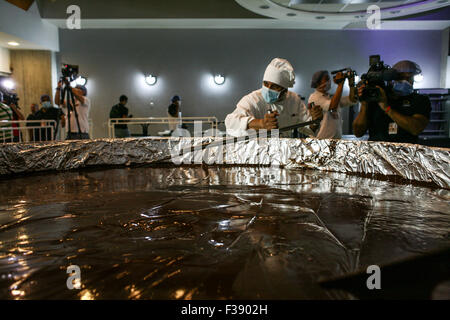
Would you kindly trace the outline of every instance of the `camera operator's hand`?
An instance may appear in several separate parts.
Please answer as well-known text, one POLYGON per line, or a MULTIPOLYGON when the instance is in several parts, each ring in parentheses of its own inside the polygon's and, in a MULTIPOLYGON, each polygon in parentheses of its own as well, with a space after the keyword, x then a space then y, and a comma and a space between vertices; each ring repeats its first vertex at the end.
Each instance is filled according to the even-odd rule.
POLYGON ((362 83, 358 84, 358 92, 357 92, 359 97, 361 97, 366 86, 365 83, 362 83))
POLYGON ((350 87, 354 87, 355 85, 355 76, 350 76, 352 77, 348 78, 348 82, 350 87))
POLYGON ((343 73, 341 72, 340 72, 336 74, 333 79, 334 83, 340 85, 338 84, 343 84, 345 81, 345 77, 343 73))
POLYGON ((379 89, 381 98, 378 104, 379 104, 380 108, 385 112, 388 105, 388 101, 387 96, 384 90, 384 89, 379 86, 375 86, 379 89))

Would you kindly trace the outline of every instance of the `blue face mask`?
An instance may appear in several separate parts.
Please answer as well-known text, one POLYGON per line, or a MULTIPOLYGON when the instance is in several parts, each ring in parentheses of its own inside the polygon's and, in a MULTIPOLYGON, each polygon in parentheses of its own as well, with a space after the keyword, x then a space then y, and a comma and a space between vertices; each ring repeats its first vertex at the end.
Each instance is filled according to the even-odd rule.
POLYGON ((51 102, 47 101, 46 101, 42 103, 42 108, 51 108, 53 106, 51 102))
POLYGON ((276 91, 263 86, 262 89, 262 95, 265 101, 270 104, 275 102, 279 99, 281 92, 276 91))
POLYGON ((393 87, 394 92, 401 96, 405 96, 409 95, 413 93, 413 86, 406 80, 403 80, 399 81, 395 81, 393 87))

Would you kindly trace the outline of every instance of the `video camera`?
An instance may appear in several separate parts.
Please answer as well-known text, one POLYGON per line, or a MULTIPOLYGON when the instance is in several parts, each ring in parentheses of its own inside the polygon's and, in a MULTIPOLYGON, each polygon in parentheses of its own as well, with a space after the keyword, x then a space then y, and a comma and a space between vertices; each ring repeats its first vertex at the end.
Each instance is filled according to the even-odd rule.
POLYGON ((342 68, 344 69, 336 70, 331 72, 331 75, 334 75, 341 72, 342 74, 343 72, 344 77, 342 81, 345 81, 345 79, 349 79, 349 81, 357 76, 357 73, 353 70, 350 68, 342 68))
POLYGON ((3 92, 5 91, 1 90, 3 94, 3 99, 5 104, 8 105, 14 104, 16 107, 20 109, 18 105, 19 100, 20 100, 17 94, 13 93, 3 92))
POLYGON ((378 86, 384 89, 390 89, 390 81, 400 80, 400 74, 394 69, 387 65, 380 59, 380 55, 372 55, 369 59, 370 68, 367 73, 361 76, 361 81, 358 83, 357 88, 364 84, 365 86, 362 92, 358 97, 360 101, 371 102, 379 102, 381 99, 381 93, 377 86, 378 86))
POLYGON ((9 105, 13 104, 19 109, 18 103, 20 99, 16 93, 12 92, 1 84, 3 82, 1 81, 8 78, 4 77, 0 77, 0 96, 3 96, 3 101, 0 101, 9 106, 9 105))
POLYGON ((78 78, 79 68, 78 66, 66 64, 63 64, 62 67, 62 79, 63 77, 65 81, 69 83, 74 81, 78 78))

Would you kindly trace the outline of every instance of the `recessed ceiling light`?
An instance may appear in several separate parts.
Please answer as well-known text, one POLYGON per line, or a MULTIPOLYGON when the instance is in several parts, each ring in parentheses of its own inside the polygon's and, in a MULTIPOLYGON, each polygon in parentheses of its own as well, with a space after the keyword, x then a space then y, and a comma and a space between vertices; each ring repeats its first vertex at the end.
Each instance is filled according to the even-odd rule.
POLYGON ((325 16, 317 16, 314 18, 321 20, 321 19, 325 19, 325 16))
POLYGON ((8 45, 13 46, 19 46, 20 44, 19 43, 14 41, 11 41, 7 43, 8 45))
POLYGON ((441 0, 437 1, 437 3, 445 3, 449 1, 447 0, 441 0))
POLYGON ((268 9, 271 7, 267 5, 261 5, 260 8, 263 9, 268 9))
POLYGON ((400 10, 393 10, 395 11, 390 11, 391 14, 396 14, 400 13, 400 10))
POLYGON ((287 13, 287 16, 292 16, 290 17, 295 16, 297 15, 294 13, 287 13))

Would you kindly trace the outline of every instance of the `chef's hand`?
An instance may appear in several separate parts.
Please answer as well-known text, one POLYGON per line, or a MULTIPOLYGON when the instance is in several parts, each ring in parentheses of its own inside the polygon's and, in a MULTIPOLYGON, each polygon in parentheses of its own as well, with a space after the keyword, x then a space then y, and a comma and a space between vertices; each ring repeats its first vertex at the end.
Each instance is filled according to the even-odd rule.
POLYGON ((277 129, 278 127, 278 122, 277 118, 279 115, 279 113, 275 111, 273 111, 273 112, 265 114, 262 125, 262 129, 268 129, 266 130, 277 129))

